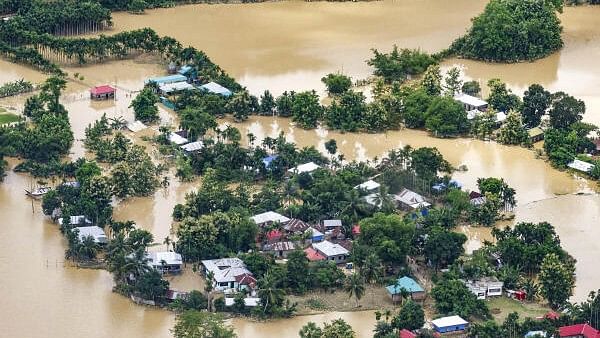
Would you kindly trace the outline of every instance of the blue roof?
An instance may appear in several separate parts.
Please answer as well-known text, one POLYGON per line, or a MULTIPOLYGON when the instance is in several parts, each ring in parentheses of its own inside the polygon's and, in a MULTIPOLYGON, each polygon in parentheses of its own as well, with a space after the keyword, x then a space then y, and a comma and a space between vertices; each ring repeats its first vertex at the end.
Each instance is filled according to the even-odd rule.
POLYGON ((277 155, 271 155, 262 159, 262 161, 265 167, 268 168, 273 160, 274 160, 279 156, 277 155))
POLYGON ((219 94, 223 96, 231 96, 233 93, 228 89, 215 82, 210 82, 199 87, 202 89, 204 89, 210 92, 215 94, 219 94))
POLYGON ((400 293, 401 289, 405 289, 407 292, 411 293, 420 292, 424 292, 424 289, 413 279, 407 276, 398 279, 395 285, 386 286, 387 292, 393 295, 400 293))
POLYGON ((178 82, 187 81, 187 79, 185 76, 177 74, 178 75, 172 75, 161 77, 157 77, 151 78, 145 81, 145 83, 154 82, 160 85, 161 84, 165 84, 178 82))
POLYGON ((186 65, 187 66, 182 66, 178 72, 179 74, 184 75, 191 71, 193 68, 193 67, 186 65))

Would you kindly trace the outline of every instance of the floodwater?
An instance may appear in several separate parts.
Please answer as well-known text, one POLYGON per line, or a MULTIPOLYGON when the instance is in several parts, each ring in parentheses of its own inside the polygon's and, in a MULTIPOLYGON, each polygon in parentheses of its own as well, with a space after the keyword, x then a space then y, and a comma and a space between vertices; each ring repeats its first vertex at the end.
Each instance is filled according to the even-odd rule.
MULTIPOLYGON (((115 31, 148 26, 205 51, 214 60, 256 94, 267 88, 277 94, 286 90, 323 89, 320 78, 328 72, 342 71, 358 79, 367 77, 371 71, 364 62, 370 55, 369 48, 389 49, 394 42, 400 46, 435 51, 446 46, 466 29, 470 18, 483 9, 485 1, 473 0, 405 0, 361 3, 325 3, 285 2, 238 5, 196 5, 153 11, 143 16, 115 15, 115 31)), ((0 188, 0 267, 4 272, 0 277, 0 285, 5 292, 0 310, 1 337, 66 337, 75 334, 93 337, 168 337, 174 317, 171 313, 135 305, 125 298, 111 292, 112 280, 107 271, 76 269, 64 263, 65 242, 56 226, 43 217, 39 203, 31 204, 22 191, 36 182, 24 176, 10 172, 0 188)), ((324 152, 324 142, 334 137, 346 159, 364 160, 385 155, 388 150, 408 144, 414 147, 436 146, 454 166, 467 165, 468 171, 453 174, 469 189, 475 188, 477 177, 488 176, 502 177, 517 190, 518 206, 515 212, 517 221, 548 221, 554 224, 566 249, 577 259, 577 287, 574 299, 581 300, 591 289, 597 289, 600 276, 594 259, 600 256, 600 197, 595 193, 597 185, 567 173, 554 170, 529 150, 470 139, 445 140, 428 137, 424 132, 409 130, 394 131, 384 134, 342 134, 321 129, 309 131, 295 128, 285 119, 253 117, 237 126, 244 136, 250 131, 259 138, 286 132, 288 139, 302 146, 313 145, 324 152)), ((501 77, 519 94, 529 83, 538 82, 553 90, 563 90, 585 100, 588 107, 587 120, 599 123, 600 69, 596 61, 600 55, 600 28, 596 24, 600 8, 566 8, 563 15, 565 47, 560 53, 534 63, 509 65, 492 65, 462 60, 449 60, 445 65, 462 64, 466 77, 486 82, 488 78, 501 77)), ((110 117, 134 118, 129 103, 146 78, 164 73, 164 69, 150 56, 135 59, 67 69, 70 74, 81 73, 85 79, 69 83, 63 102, 69 112, 76 139, 71 158, 86 156, 81 143, 85 127, 105 113, 110 117), (105 83, 115 84, 119 90, 115 102, 89 102, 87 88, 105 83)), ((171 185, 148 198, 137 198, 115 204, 115 217, 120 220, 131 219, 154 234, 159 249, 164 238, 171 235, 171 211, 197 183, 180 184, 171 174, 171 185)), ((372 311, 351 313, 332 313, 261 323, 240 319, 231 320, 240 337, 292 337, 308 321, 322 322, 342 317, 351 322, 360 337, 371 337, 374 323, 372 311)), ((23 78, 35 82, 43 81, 44 76, 30 69, 0 60, 0 83, 23 78)), ((467 250, 472 251, 491 238, 488 228, 464 228, 468 236, 467 250)), ((188 267, 184 275, 170 279, 176 289, 201 288, 201 282, 188 267)), ((0 105, 21 110, 25 96, 0 100, 0 105)), ((176 119, 168 111, 160 109, 163 122, 174 124, 176 119)), ((142 134, 152 134, 157 128, 153 127, 142 134)), ((139 135, 127 135, 139 143, 139 135)), ((150 152, 157 161, 161 158, 154 152, 150 152)))

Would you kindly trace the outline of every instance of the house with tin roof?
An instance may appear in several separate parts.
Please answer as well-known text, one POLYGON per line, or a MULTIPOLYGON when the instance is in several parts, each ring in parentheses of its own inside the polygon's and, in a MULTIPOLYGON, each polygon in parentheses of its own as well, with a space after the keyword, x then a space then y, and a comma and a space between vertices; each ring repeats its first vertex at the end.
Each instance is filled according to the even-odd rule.
POLYGON ((401 301, 402 294, 402 290, 409 293, 411 299, 416 300, 421 300, 425 298, 425 292, 424 288, 413 279, 409 277, 405 276, 404 277, 398 278, 395 284, 387 286, 386 289, 391 297, 393 302, 401 301))
POLYGON ((312 248, 316 250, 320 254, 326 258, 326 260, 335 262, 337 264, 344 263, 348 257, 350 253, 347 249, 340 245, 332 242, 325 240, 321 242, 312 243, 312 248))

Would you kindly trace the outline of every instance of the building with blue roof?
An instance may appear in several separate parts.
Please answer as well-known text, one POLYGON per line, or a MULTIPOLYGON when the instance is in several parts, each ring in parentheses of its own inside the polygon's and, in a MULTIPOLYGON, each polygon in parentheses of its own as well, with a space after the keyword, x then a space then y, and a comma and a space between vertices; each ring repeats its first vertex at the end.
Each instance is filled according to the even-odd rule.
POLYGON ((421 300, 425 298, 425 292, 424 288, 420 285, 413 279, 409 277, 405 276, 397 279, 396 284, 387 286, 386 289, 392 298, 392 301, 396 302, 401 300, 402 289, 409 293, 412 300, 421 300))
POLYGON ((218 94, 227 97, 232 95, 234 93, 228 89, 215 82, 210 82, 201 86, 200 87, 200 88, 206 90, 211 93, 216 94, 218 94))
POLYGON ((274 154, 276 155, 271 155, 263 158, 262 161, 264 165, 264 167, 268 169, 271 164, 274 160, 278 158, 278 155, 274 154))
POLYGON ((183 82, 187 81, 187 77, 183 75, 177 74, 173 75, 166 76, 150 78, 145 81, 145 84, 152 82, 156 83, 158 85, 162 85, 174 83, 179 82, 183 82))

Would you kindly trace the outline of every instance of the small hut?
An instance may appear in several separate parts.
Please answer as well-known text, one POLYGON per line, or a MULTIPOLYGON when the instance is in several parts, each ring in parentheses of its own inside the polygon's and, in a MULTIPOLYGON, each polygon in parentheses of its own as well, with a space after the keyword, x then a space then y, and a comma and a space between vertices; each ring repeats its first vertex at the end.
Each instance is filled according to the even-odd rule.
POLYGON ((101 100, 114 99, 115 97, 116 89, 111 86, 107 85, 103 85, 101 86, 97 86, 90 89, 90 98, 93 100, 101 100))

